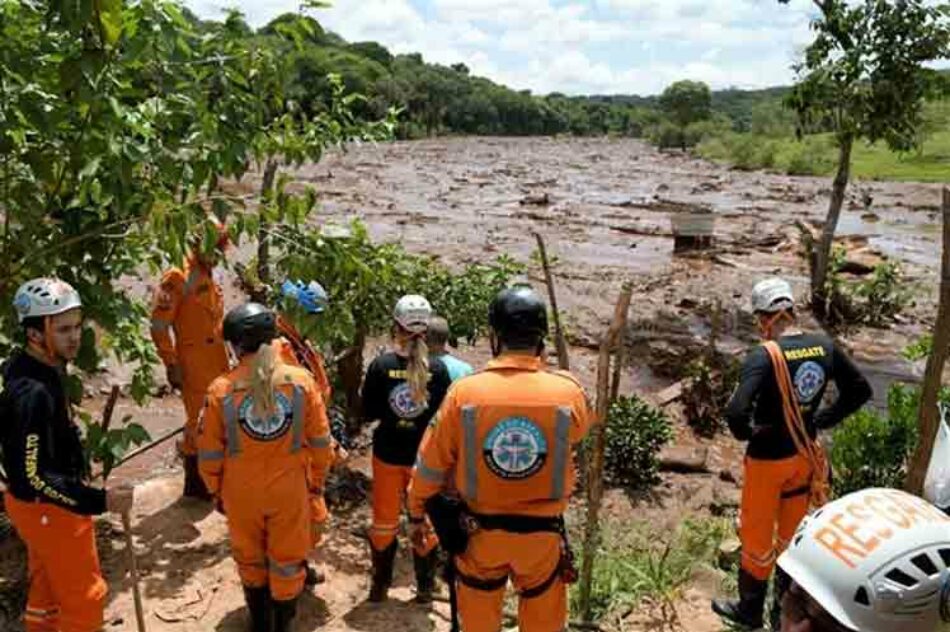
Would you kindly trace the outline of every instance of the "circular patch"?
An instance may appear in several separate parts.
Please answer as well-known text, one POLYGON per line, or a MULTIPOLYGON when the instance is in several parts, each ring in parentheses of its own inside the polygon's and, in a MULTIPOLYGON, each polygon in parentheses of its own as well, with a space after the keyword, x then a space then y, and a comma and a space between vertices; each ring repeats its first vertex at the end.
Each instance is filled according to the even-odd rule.
POLYGON ((544 463, 548 452, 547 442, 543 433, 532 420, 522 417, 511 417, 501 421, 490 431, 483 445, 483 453, 486 463, 493 473, 505 479, 524 479, 537 473, 544 463))
POLYGON ((809 361, 801 365, 795 374, 794 381, 798 397, 801 403, 807 403, 811 402, 824 386, 826 381, 826 375, 824 370, 817 362, 809 361))
POLYGON ((282 393, 277 392, 275 399, 276 413, 265 419, 254 418, 252 411, 253 399, 249 394, 242 402, 239 409, 239 417, 242 428, 254 439, 262 441, 271 441, 279 438, 285 434, 292 425, 293 417, 293 408, 287 397, 282 393))
POLYGON ((29 296, 25 294, 20 294, 14 298, 14 307, 20 315, 25 317, 31 310, 31 300, 29 296))
POLYGON ((413 399, 410 386, 407 382, 402 382, 391 390, 389 397, 389 404, 393 412, 399 417, 403 419, 414 419, 420 416, 428 407, 426 402, 418 403, 413 399))

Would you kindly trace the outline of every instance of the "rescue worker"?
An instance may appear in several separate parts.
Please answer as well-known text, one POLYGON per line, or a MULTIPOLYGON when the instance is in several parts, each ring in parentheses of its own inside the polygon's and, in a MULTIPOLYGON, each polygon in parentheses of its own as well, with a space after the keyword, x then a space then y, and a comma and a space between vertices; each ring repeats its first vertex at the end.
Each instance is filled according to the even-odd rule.
POLYGON ((227 517, 232 549, 242 582, 254 632, 288 632, 296 613, 297 599, 304 586, 306 557, 312 542, 311 500, 321 496, 331 456, 329 430, 323 400, 313 379, 304 369, 280 363, 278 353, 271 344, 276 335, 276 315, 260 304, 247 303, 230 311, 224 321, 224 335, 240 362, 237 367, 211 383, 199 425, 197 442, 201 475, 217 506, 227 517))
POLYGON ((778 559, 778 566, 791 577, 792 585, 785 593, 780 632, 935 632, 950 623, 950 518, 922 499, 897 490, 867 489, 848 495, 825 506, 822 511, 805 519, 786 552, 778 559))
POLYGON ((491 345, 494 359, 480 372, 454 384, 422 443, 411 483, 408 502, 413 538, 423 538, 431 527, 424 520, 427 502, 447 487, 456 488, 477 526, 464 551, 455 557, 459 615, 465 632, 496 632, 502 628, 502 611, 506 585, 510 579, 519 593, 518 628, 523 632, 553 632, 567 629, 567 583, 573 580, 573 566, 562 519, 576 480, 571 447, 583 439, 592 421, 583 389, 569 372, 546 370, 542 349, 548 328, 546 303, 530 288, 522 286, 501 291, 490 305, 491 345))
POLYGON ((134 490, 125 486, 107 490, 91 487, 78 428, 72 421, 71 408, 65 387, 66 366, 79 352, 82 329, 82 308, 80 296, 71 286, 57 279, 40 278, 26 282, 16 291, 14 303, 26 340, 24 348, 15 351, 2 368, 4 389, 0 399, 0 446, 8 482, 3 501, 10 520, 27 547, 30 586, 24 621, 26 632, 96 632, 102 628, 107 586, 100 569, 92 517, 109 511, 124 514, 131 510, 134 490))
MULTIPOLYGON (((277 331, 279 338, 274 342, 283 362, 303 368, 309 372, 315 381, 328 411, 331 403, 332 390, 324 364, 323 356, 317 351, 306 337, 300 333, 285 313, 277 313, 277 331)), ((306 284, 301 281, 287 281, 282 286, 282 311, 302 311, 304 315, 319 315, 325 310, 328 300, 326 292, 316 280, 306 284)), ((312 503, 313 537, 312 549, 316 549, 319 545, 329 520, 329 515, 323 495, 313 497, 312 503)), ((325 574, 308 563, 306 567, 306 576, 305 585, 311 587, 324 582, 325 574)), ((334 466, 344 461, 347 456, 346 451, 332 435, 331 427, 331 444, 334 466)))
POLYGON ((227 371, 229 367, 228 357, 222 336, 222 323, 224 308, 222 288, 214 278, 213 271, 228 244, 228 238, 223 226, 214 218, 208 219, 218 236, 217 241, 209 248, 203 243, 204 231, 200 231, 192 238, 191 251, 182 268, 172 268, 164 273, 154 297, 151 318, 151 335, 165 368, 169 385, 181 391, 186 414, 184 434, 179 446, 184 465, 184 496, 204 500, 210 499, 198 473, 195 439, 197 419, 208 387, 213 380, 227 371))
MULTIPOLYGON (((738 601, 715 600, 712 610, 738 626, 754 629, 761 628, 768 584, 777 557, 785 549, 809 507, 814 484, 828 473, 817 471, 807 450, 818 449, 815 442, 817 431, 833 428, 861 407, 872 395, 869 384, 847 355, 826 335, 803 332, 796 320, 792 290, 787 281, 771 277, 755 285, 752 292, 752 304, 762 338, 768 342, 753 349, 744 361, 739 384, 727 407, 726 416, 731 432, 738 440, 748 442, 740 514, 740 537, 742 548, 738 601), (797 408, 806 436, 799 430, 791 433, 783 392, 791 408, 797 408), (835 382, 838 395, 834 402, 824 408, 818 409, 830 380, 835 382), (777 379, 775 361, 781 363, 779 370, 785 379, 777 379), (773 359, 768 350, 770 340, 777 358, 773 359)), ((776 577, 776 593, 780 595, 788 585, 787 577, 780 571, 776 577)), ((780 600, 776 600, 771 617, 776 624, 780 613, 780 600)))
POLYGON ((473 374, 472 366, 449 353, 447 347, 450 331, 448 321, 444 318, 436 316, 429 320, 427 335, 427 343, 429 350, 430 358, 437 358, 444 363, 453 382, 461 378, 473 374))
MULTIPOLYGON (((367 370, 362 393, 364 415, 367 420, 380 420, 373 436, 373 485, 372 498, 373 514, 370 536, 373 571, 369 600, 377 603, 386 599, 392 578, 401 513, 420 441, 430 420, 440 406, 451 383, 447 369, 439 359, 429 359, 425 337, 432 311, 429 302, 422 296, 408 295, 401 298, 395 306, 393 331, 394 349, 375 358, 367 370)), ((417 586, 416 602, 429 604, 434 590, 437 540, 432 533, 413 543, 414 568, 417 586)))

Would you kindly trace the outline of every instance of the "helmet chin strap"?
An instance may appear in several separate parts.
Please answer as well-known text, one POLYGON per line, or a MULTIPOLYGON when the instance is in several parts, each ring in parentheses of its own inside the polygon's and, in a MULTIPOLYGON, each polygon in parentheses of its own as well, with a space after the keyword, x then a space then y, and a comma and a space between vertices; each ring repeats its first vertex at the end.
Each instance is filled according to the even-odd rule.
POLYGON ((53 365, 60 364, 63 360, 56 351, 52 343, 52 326, 51 317, 44 317, 43 332, 43 339, 42 343, 27 339, 27 343, 30 350, 42 360, 48 364, 53 365))
POLYGON ((767 340, 772 340, 775 326, 777 324, 782 320, 792 320, 790 316, 786 310, 780 310, 768 318, 763 325, 760 320, 759 327, 760 335, 767 340))

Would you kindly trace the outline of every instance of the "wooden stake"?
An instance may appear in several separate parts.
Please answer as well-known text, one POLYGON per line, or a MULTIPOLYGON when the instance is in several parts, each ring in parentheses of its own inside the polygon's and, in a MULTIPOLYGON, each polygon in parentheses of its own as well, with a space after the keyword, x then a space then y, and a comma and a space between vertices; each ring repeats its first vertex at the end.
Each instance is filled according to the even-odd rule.
POLYGON ((144 609, 140 590, 137 566, 137 559, 135 554, 131 524, 131 519, 128 512, 122 513, 122 520, 126 543, 126 548, 129 564, 129 570, 132 583, 134 602, 138 632, 146 632, 144 609))
POLYGON ((592 622, 591 597, 594 560, 599 532, 599 512, 603 489, 603 478, 604 456, 606 444, 606 428, 607 414, 611 403, 609 389, 611 352, 616 346, 625 327, 632 293, 632 286, 627 282, 623 287, 617 303, 612 321, 600 347, 597 376, 597 391, 595 423, 591 430, 592 438, 592 453, 588 465, 587 504, 587 518, 583 548, 584 553, 580 579, 580 605, 582 622, 592 622))
POLYGON ((570 370, 570 364, 567 345, 561 324, 557 301, 554 281, 546 251, 545 243, 542 237, 539 233, 535 233, 549 295, 555 328, 555 340, 560 370, 570 370))
POLYGON ((109 397, 103 410, 102 420, 101 425, 103 433, 107 433, 110 427, 116 403, 120 393, 120 389, 119 385, 113 385, 111 389, 109 397))
POLYGON ((944 188, 942 209, 943 223, 943 248, 941 272, 940 297, 937 319, 933 331, 933 347, 927 362, 921 395, 919 413, 919 432, 920 440, 910 463, 905 487, 908 492, 922 496, 925 481, 940 421, 939 411, 937 406, 944 368, 950 348, 950 188, 944 188))

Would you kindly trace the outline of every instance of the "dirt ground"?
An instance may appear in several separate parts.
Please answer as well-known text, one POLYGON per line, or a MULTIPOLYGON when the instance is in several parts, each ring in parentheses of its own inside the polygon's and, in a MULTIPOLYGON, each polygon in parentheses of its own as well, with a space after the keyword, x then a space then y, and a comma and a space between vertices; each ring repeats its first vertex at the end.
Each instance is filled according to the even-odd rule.
MULTIPOLYGON (((488 260, 505 253, 527 263, 535 247, 533 231, 542 234, 553 257, 561 307, 569 336, 573 370, 593 393, 598 340, 604 331, 623 280, 634 283, 622 392, 651 395, 666 387, 708 336, 712 306, 721 302, 724 328, 720 343, 723 350, 740 350, 753 338, 746 297, 753 281, 776 272, 788 277, 802 294, 808 283, 795 221, 820 222, 826 210, 829 180, 732 171, 681 155, 661 154, 634 140, 528 139, 439 139, 356 148, 294 172, 292 187, 314 186, 323 202, 316 221, 340 223, 361 217, 377 239, 399 240, 412 251, 433 253, 454 264, 488 260), (692 257, 674 256, 671 214, 695 206, 709 207, 715 214, 715 249, 692 257)), ((140 484, 133 523, 149 631, 157 632, 244 630, 243 596, 229 552, 224 519, 201 505, 180 500, 180 471, 172 442, 121 468, 115 477, 140 484)), ((908 364, 899 353, 935 318, 939 188, 933 185, 870 182, 853 185, 838 231, 858 259, 898 258, 916 292, 916 303, 900 321, 886 330, 860 328, 839 336, 872 378, 880 404, 892 379, 918 380, 923 366, 908 364)), ((391 601, 376 607, 365 603, 369 563, 363 531, 369 519, 366 505, 335 510, 330 537, 315 557, 331 579, 304 597, 296 630, 424 631, 448 629, 446 604, 427 609, 412 604, 411 559, 402 551, 391 601)), ((677 428, 677 445, 709 447, 707 475, 664 474, 664 482, 646 499, 634 500, 619 492, 608 493, 604 512, 619 519, 647 519, 662 534, 684 517, 735 506, 741 447, 723 436, 712 442, 696 439, 683 423, 677 428)), ((108 518, 100 521, 100 550, 111 589, 107 630, 135 630, 134 613, 120 524, 108 518)), ((16 597, 25 582, 23 551, 15 537, 0 541, 0 630, 15 630, 16 597)), ((683 631, 717 632, 723 628, 707 607, 720 582, 714 577, 697 577, 677 605, 683 631)), ((142 410, 123 397, 115 417, 131 414, 156 437, 181 423, 181 401, 174 395, 154 399, 142 410)), ((126 372, 120 367, 90 383, 85 408, 100 410, 108 382, 125 380, 126 372)), ((623 630, 656 630, 646 610, 630 613, 623 630)), ((479 366, 491 355, 484 343, 458 351, 462 357, 479 366)), ((368 477, 367 455, 358 453, 349 467, 368 477)), ((252 176, 233 188, 253 192, 259 183, 252 176)), ((540 283, 540 271, 533 263, 528 276, 540 283)), ((150 281, 133 284, 137 291, 148 292, 150 281)), ((238 293, 229 291, 228 303, 240 301, 238 293)))

